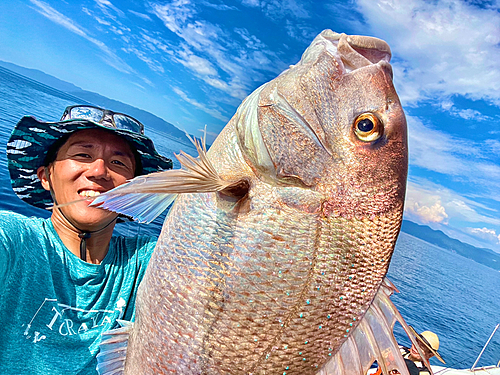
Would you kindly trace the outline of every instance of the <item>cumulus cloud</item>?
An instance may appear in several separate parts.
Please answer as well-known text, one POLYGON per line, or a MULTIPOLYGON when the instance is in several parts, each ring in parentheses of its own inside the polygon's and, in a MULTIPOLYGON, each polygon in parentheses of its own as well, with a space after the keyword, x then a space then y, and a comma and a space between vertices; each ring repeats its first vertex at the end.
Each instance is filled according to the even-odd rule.
POLYGON ((412 178, 408 181, 405 208, 405 213, 409 218, 421 223, 441 223, 445 224, 453 220, 457 222, 483 223, 494 225, 500 225, 500 213, 489 207, 438 184, 433 183, 423 178, 412 178))
POLYGON ((447 215, 444 207, 442 206, 440 201, 436 201, 432 206, 426 206, 419 202, 413 202, 409 203, 407 207, 407 211, 410 216, 417 216, 420 220, 418 221, 425 223, 439 223, 443 222, 446 223, 447 215))
POLYGON ((424 224, 433 223, 447 223, 448 214, 442 204, 440 195, 426 191, 422 191, 418 186, 409 187, 405 205, 405 213, 409 218, 424 224))
POLYGON ((500 234, 497 234, 495 230, 484 227, 482 228, 466 228, 466 232, 471 235, 478 238, 494 244, 500 244, 500 234))
POLYGON ((485 99, 500 105, 500 67, 498 63, 500 59, 500 14, 497 9, 482 5, 476 6, 473 2, 449 0, 434 1, 416 0, 357 0, 359 7, 371 28, 376 35, 386 40, 397 53, 393 62, 396 80, 400 95, 404 102, 409 104, 438 95, 447 97, 457 94, 474 99, 485 99))

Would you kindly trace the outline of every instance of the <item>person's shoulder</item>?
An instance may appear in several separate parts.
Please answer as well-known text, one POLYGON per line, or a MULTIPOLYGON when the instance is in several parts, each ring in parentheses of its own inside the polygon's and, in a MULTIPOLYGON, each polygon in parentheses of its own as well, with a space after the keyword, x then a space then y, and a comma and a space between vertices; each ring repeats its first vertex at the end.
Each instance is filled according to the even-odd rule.
POLYGON ((24 231, 30 228, 37 229, 48 219, 37 217, 30 217, 11 211, 0 210, 0 228, 4 230, 13 231, 11 230, 20 231, 24 231))

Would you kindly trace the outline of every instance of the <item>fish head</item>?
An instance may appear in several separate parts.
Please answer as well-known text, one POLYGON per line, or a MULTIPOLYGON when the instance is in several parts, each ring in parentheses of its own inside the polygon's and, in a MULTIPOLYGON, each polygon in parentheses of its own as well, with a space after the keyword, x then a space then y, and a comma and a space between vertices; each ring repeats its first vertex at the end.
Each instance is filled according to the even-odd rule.
POLYGON ((405 115, 392 81, 391 54, 389 45, 374 37, 348 36, 324 30, 304 53, 300 61, 273 80, 259 88, 244 101, 238 110, 236 127, 239 143, 247 162, 259 178, 276 185, 298 187, 318 193, 322 201, 321 208, 326 216, 361 217, 372 217, 394 209, 402 211, 406 185, 408 159, 407 154, 407 132, 405 115))

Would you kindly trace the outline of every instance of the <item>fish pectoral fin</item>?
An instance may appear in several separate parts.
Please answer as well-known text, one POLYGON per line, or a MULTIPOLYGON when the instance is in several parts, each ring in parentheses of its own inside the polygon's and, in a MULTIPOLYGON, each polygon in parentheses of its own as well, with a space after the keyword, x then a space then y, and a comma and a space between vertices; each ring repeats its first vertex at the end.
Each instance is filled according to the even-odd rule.
POLYGON ((97 370, 100 375, 118 375, 123 374, 124 370, 128 343, 129 335, 133 328, 133 323, 126 321, 118 320, 118 321, 122 327, 120 328, 107 331, 102 334, 102 340, 99 346, 100 350, 99 354, 97 356, 97 370))
MULTIPOLYGON (((388 375, 391 370, 398 370, 401 375, 409 375, 408 371, 393 333, 394 324, 397 320, 409 334, 409 328, 389 297, 396 289, 389 280, 385 279, 371 304, 358 324, 340 347, 336 354, 326 363, 316 375, 365 375, 374 361, 378 363, 384 375, 388 375)), ((416 340, 409 335, 411 340, 416 340)))
POLYGON ((241 181, 227 181, 221 178, 206 156, 206 148, 200 145, 197 140, 193 140, 200 157, 196 158, 181 151, 177 158, 184 169, 168 170, 134 178, 130 181, 96 197, 91 205, 127 215, 141 222, 148 223, 152 221, 171 205, 178 194, 193 193, 203 193, 225 191, 235 194, 243 192, 241 181))

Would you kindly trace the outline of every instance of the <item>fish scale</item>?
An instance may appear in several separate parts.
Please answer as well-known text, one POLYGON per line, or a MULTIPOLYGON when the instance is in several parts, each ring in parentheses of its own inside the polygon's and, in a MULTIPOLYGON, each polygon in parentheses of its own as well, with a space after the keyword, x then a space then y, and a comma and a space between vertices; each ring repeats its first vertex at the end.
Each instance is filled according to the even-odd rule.
MULTIPOLYGON (((264 232, 261 227, 262 217, 254 214, 247 221, 240 217, 237 231, 219 220, 205 218, 203 222, 217 224, 217 229, 195 226, 186 219, 177 220, 162 239, 168 238, 169 246, 159 246, 154 256, 163 262, 150 261, 160 268, 150 267, 145 278, 146 288, 152 290, 179 290, 179 295, 161 295, 152 305, 161 304, 161 310, 157 313, 158 321, 151 320, 151 327, 156 327, 155 337, 161 338, 172 335, 170 325, 164 328, 161 322, 168 321, 180 332, 195 327, 206 330, 201 335, 219 337, 218 343, 209 345, 202 337, 196 346, 191 339, 184 343, 189 349, 180 349, 184 353, 189 352, 193 358, 207 356, 213 364, 229 373, 247 372, 270 373, 280 368, 290 374, 305 373, 324 361, 331 353, 330 349, 344 339, 373 297, 363 290, 380 283, 387 270, 376 268, 376 262, 384 263, 384 252, 365 251, 384 244, 388 238, 378 239, 387 232, 378 223, 367 220, 346 222, 341 219, 318 218, 313 214, 302 215, 299 219, 282 210, 271 212, 267 208, 264 215, 268 224, 264 232), (197 238, 199 231, 217 233, 213 238, 223 239, 226 251, 220 252, 221 244, 203 243, 194 246, 185 238, 197 238), (192 320, 173 321, 178 309, 185 305, 201 313, 192 315, 192 320), (320 234, 312 238, 303 234, 316 233, 318 220, 322 220, 320 234), (192 290, 199 288, 200 294, 186 295, 187 284, 192 290), (177 227, 185 228, 180 239, 175 238, 177 227), (353 243, 360 254, 352 254, 353 243), (225 298, 224 294, 228 296, 242 296, 246 298, 225 298), (366 254, 377 254, 377 258, 369 258, 366 254), (245 239, 238 243, 229 239, 245 239), (175 252, 169 252, 175 242, 175 252), (281 241, 274 240, 279 233, 281 241), (329 330, 330 325, 335 326, 335 330, 329 330), (172 279, 173 273, 180 276, 172 279), (357 274, 364 269, 363 276, 357 274), (327 317, 335 314, 334 319, 327 317)), ((173 217, 176 211, 213 212, 216 205, 212 202, 212 210, 207 210, 207 202, 191 195, 174 208, 173 217)), ((261 197, 262 202, 254 202, 255 206, 269 207, 266 200, 261 197)), ((151 342, 151 335, 139 335, 143 341, 151 342)), ((199 367, 193 367, 185 373, 197 373, 199 367)), ((176 344, 177 350, 184 344, 179 337, 176 344)), ((390 219, 386 223, 397 227, 397 222, 390 219)), ((392 229, 394 237, 398 230, 392 229)))
POLYGON ((208 151, 195 142, 199 155, 198 159, 182 153, 178 156, 183 168, 140 177, 96 198, 95 203, 149 222, 177 196, 166 220, 137 296, 136 322, 115 333, 111 332, 103 338, 102 352, 98 357, 100 373, 118 370, 125 374, 273 374, 364 375, 374 361, 378 362, 384 375, 396 368, 403 375, 408 374, 392 332, 396 320, 409 332, 408 326, 387 297, 397 289, 385 278, 401 225, 407 172, 406 120, 392 83, 392 70, 389 64, 390 50, 386 43, 374 38, 344 35, 325 30, 314 40, 299 62, 272 81, 255 90, 242 104, 208 151), (115 341, 128 341, 126 357, 114 350, 115 341))

